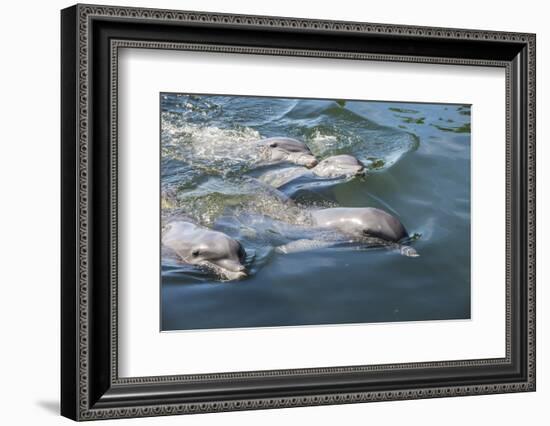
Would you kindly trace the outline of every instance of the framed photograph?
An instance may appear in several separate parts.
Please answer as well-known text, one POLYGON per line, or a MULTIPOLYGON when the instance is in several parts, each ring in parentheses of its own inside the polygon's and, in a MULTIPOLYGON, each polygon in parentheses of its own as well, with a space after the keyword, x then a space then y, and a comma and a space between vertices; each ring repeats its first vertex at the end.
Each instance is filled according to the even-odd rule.
POLYGON ((62 91, 62 342, 61 413, 74 420, 86 420, 515 392, 535 390, 535 34, 502 32, 86 5, 77 5, 61 11, 62 91))

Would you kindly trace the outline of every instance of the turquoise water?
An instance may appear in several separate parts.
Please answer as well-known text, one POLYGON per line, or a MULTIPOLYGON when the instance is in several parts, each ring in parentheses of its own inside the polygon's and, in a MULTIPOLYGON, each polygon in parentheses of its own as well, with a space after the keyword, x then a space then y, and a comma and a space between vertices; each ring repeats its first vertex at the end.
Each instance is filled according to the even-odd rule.
POLYGON ((244 280, 224 282, 210 272, 183 264, 163 251, 161 270, 161 330, 172 330, 458 319, 470 318, 470 105, 408 103, 170 94, 161 94, 161 188, 171 195, 169 203, 163 203, 162 217, 180 214, 201 225, 221 231, 240 241, 246 251, 250 276, 244 280), (416 258, 406 257, 386 248, 343 245, 284 255, 275 252, 274 247, 299 238, 312 238, 312 232, 303 218, 309 208, 337 207, 379 207, 398 217, 410 233, 419 237, 410 244, 421 254, 416 258), (254 178, 268 169, 284 166, 262 166, 253 148, 255 140, 274 136, 286 136, 304 140, 319 160, 335 154, 353 154, 369 168, 366 177, 327 182, 300 179, 284 186, 281 193, 264 188, 254 178))

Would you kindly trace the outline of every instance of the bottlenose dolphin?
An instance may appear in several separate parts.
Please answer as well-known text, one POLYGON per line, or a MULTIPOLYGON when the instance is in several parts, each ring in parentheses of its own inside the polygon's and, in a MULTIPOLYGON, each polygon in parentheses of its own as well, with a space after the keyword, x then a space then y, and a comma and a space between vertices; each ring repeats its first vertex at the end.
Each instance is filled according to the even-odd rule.
POLYGON ((221 232, 208 229, 183 220, 174 220, 164 227, 161 240, 163 245, 173 251, 183 262, 203 267, 213 271, 227 280, 235 280, 244 278, 248 275, 243 263, 246 256, 245 250, 239 242, 221 232))
POLYGON ((260 149, 261 156, 263 161, 268 164, 272 164, 288 162, 293 164, 302 165, 309 168, 313 167, 318 164, 317 160, 305 143, 292 138, 284 137, 273 137, 257 141, 257 145, 260 149))
MULTIPOLYGON (((369 244, 385 246, 397 250, 404 256, 415 257, 419 256, 415 249, 409 246, 400 243, 409 238, 409 234, 399 219, 380 209, 367 207, 363 208, 351 208, 339 207, 315 210, 311 212, 311 222, 313 227, 335 230, 339 232, 348 239, 347 242, 365 242, 369 244)), ((341 243, 342 239, 333 241, 328 240, 302 239, 278 247, 277 251, 284 253, 289 253, 325 247, 341 243)))
POLYGON ((328 157, 321 161, 314 167, 308 169, 304 167, 288 167, 265 171, 258 179, 265 183, 274 187, 279 188, 298 178, 303 177, 335 179, 342 178, 350 178, 356 176, 360 176, 365 174, 365 167, 360 161, 353 156, 345 154, 328 157))

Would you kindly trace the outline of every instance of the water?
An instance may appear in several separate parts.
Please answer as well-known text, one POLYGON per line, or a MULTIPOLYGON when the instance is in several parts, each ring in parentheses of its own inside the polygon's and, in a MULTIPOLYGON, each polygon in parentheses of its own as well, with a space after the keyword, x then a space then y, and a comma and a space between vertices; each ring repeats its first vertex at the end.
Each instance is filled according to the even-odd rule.
POLYGON ((246 280, 225 282, 213 274, 182 263, 164 252, 162 257, 161 330, 174 330, 458 319, 470 319, 470 107, 466 105, 408 103, 161 94, 161 187, 171 196, 163 204, 163 217, 181 213, 198 224, 222 231, 239 240, 245 248, 250 275, 246 280), (308 225, 308 208, 337 207, 378 207, 398 216, 410 233, 420 236, 411 243, 421 257, 409 258, 385 248, 341 244, 287 255, 276 253, 274 247, 301 238, 325 238, 308 225), (299 180, 286 186, 279 192, 261 185, 254 178, 266 170, 258 161, 254 140, 273 136, 289 136, 305 141, 319 159, 336 154, 353 154, 369 167, 367 176, 334 182, 299 180))

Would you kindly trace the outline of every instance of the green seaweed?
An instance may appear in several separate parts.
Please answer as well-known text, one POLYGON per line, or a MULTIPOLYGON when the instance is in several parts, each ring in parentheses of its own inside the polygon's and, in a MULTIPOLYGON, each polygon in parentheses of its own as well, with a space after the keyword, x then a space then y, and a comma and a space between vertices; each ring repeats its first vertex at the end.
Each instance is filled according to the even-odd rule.
POLYGON ((345 100, 344 100, 335 100, 335 101, 339 106, 343 108, 344 106, 345 108, 346 102, 345 100))
POLYGON ((394 107, 390 107, 388 108, 391 112, 392 111, 400 113, 408 113, 415 114, 419 112, 420 111, 415 110, 402 108, 394 107))
POLYGON ((368 157, 369 165, 368 163, 368 168, 371 170, 381 169, 382 168, 385 166, 385 162, 383 159, 375 158, 371 158, 373 157, 369 158, 368 157))
POLYGON ((471 114, 471 109, 470 105, 464 105, 457 108, 457 112, 461 115, 470 116, 471 114))
POLYGON ((425 118, 425 117, 416 118, 412 117, 402 116, 396 116, 401 119, 402 119, 403 122, 409 124, 424 124, 425 118))
POLYGON ((432 123, 431 125, 442 131, 448 132, 459 133, 471 133, 470 123, 468 122, 469 123, 465 123, 458 127, 446 127, 438 125, 432 123))

